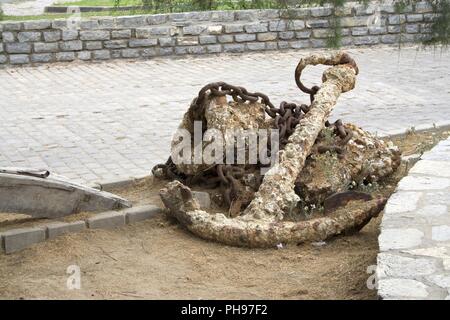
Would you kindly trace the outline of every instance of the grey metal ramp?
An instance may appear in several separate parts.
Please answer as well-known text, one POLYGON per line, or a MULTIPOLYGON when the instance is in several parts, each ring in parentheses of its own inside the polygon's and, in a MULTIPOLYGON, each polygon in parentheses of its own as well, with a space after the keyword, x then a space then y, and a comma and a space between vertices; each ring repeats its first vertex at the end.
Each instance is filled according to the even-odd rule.
POLYGON ((128 207, 131 207, 131 203, 124 199, 113 194, 71 182, 66 178, 49 172, 45 170, 39 170, 27 168, 0 168, 0 212, 13 213, 21 213, 30 215, 36 218, 57 218, 80 212, 98 212, 128 207))

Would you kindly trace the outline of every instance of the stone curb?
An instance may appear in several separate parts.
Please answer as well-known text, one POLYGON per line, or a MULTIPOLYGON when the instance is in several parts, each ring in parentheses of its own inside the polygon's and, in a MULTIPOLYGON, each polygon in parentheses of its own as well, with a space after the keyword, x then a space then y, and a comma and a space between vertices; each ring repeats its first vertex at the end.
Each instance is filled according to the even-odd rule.
POLYGON ((53 222, 35 227, 27 228, 21 228, 8 230, 0 233, 0 254, 4 253, 8 254, 20 251, 34 244, 47 240, 53 239, 63 234, 79 232, 88 229, 109 229, 153 218, 163 210, 155 205, 146 205, 144 206, 139 206, 119 211, 111 211, 100 213, 84 221, 82 220, 68 223, 64 222, 53 222))
POLYGON ((381 299, 430 299, 435 300, 450 299, 450 167, 450 138, 442 141, 421 156, 419 161, 410 169, 408 174, 399 181, 395 191, 389 199, 385 207, 380 227, 379 244, 376 275, 377 279, 377 293, 381 299))

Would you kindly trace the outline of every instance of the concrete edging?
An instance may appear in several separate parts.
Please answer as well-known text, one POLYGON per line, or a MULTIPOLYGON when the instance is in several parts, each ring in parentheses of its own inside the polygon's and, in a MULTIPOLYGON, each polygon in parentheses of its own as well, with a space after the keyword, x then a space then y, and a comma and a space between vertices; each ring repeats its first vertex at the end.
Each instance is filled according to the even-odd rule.
POLYGON ((143 206, 134 207, 119 211, 110 211, 97 214, 85 221, 81 220, 73 222, 52 222, 34 227, 13 229, 2 232, 0 232, 0 254, 5 253, 7 254, 16 252, 26 248, 32 245, 64 234, 78 232, 88 229, 108 229, 126 225, 149 219, 162 211, 162 209, 154 205, 147 205, 143 206))

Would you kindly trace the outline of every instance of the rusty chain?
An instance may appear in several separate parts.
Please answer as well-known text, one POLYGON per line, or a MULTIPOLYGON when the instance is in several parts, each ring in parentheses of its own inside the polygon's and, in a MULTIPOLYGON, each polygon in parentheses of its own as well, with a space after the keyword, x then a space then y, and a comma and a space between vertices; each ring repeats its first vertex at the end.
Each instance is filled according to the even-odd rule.
MULTIPOLYGON (((216 82, 208 84, 199 91, 198 95, 193 101, 190 108, 193 113, 193 120, 204 120, 204 114, 207 102, 209 97, 216 97, 231 96, 234 101, 240 103, 254 103, 258 102, 262 104, 266 113, 273 119, 275 128, 279 130, 279 135, 280 151, 288 143, 288 139, 302 119, 309 111, 314 100, 314 97, 320 89, 319 85, 308 88, 302 83, 300 78, 303 68, 296 67, 295 76, 295 81, 300 90, 304 92, 310 96, 311 105, 290 103, 283 101, 277 109, 266 95, 259 92, 252 93, 247 91, 244 87, 231 85, 224 82, 216 82)), ((225 204, 230 208, 234 200, 238 198, 242 192, 242 190, 239 180, 245 175, 245 169, 234 165, 225 165, 219 164, 205 171, 200 174, 189 177, 179 171, 170 156, 165 164, 156 165, 152 170, 154 176, 158 169, 162 170, 162 175, 167 178, 174 180, 179 180, 189 185, 200 184, 207 188, 213 188, 220 187, 225 204)), ((324 153, 328 151, 337 153, 339 158, 343 157, 344 147, 353 136, 352 131, 345 128, 341 120, 338 120, 333 123, 326 121, 325 126, 332 129, 335 135, 341 139, 338 146, 327 146, 319 145, 317 149, 318 153, 324 153)), ((359 70, 354 60, 344 53, 339 64, 348 64, 354 68, 357 74, 359 70)))

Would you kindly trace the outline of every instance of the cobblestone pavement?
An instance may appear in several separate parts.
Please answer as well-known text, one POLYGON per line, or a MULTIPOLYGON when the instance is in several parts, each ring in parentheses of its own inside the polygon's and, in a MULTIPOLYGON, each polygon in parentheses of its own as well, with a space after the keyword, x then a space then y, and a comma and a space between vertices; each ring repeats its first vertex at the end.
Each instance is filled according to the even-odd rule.
POLYGON ((57 2, 56 0, 34 0, 30 1, 12 0, 0 0, 0 6, 3 10, 5 15, 9 15, 13 16, 15 15, 19 16, 34 15, 38 15, 43 13, 45 7, 57 2))
MULTIPOLYGON (((297 51, 233 55, 211 56, 177 59, 160 59, 132 62, 124 61, 84 64, 54 65, 0 70, 0 166, 45 167, 80 182, 97 182, 147 174, 155 163, 164 162, 169 154, 169 142, 191 100, 205 83, 221 80, 246 87, 250 91, 265 92, 277 106, 281 101, 308 102, 308 97, 299 91, 292 76, 298 60, 309 52, 297 51)), ((439 124, 450 119, 450 53, 437 50, 425 51, 404 47, 400 50, 387 47, 349 50, 359 64, 360 70, 356 89, 341 96, 332 117, 353 122, 373 132, 385 133, 392 130, 403 130, 421 124, 439 124)), ((323 68, 305 69, 305 82, 310 85, 319 82, 323 68)))
POLYGON ((378 266, 377 270, 379 295, 386 299, 445 299, 450 300, 450 138, 441 142, 430 151, 425 153, 410 171, 408 175, 401 180, 394 195, 389 199, 384 212, 379 240, 381 254, 378 255, 378 266))

